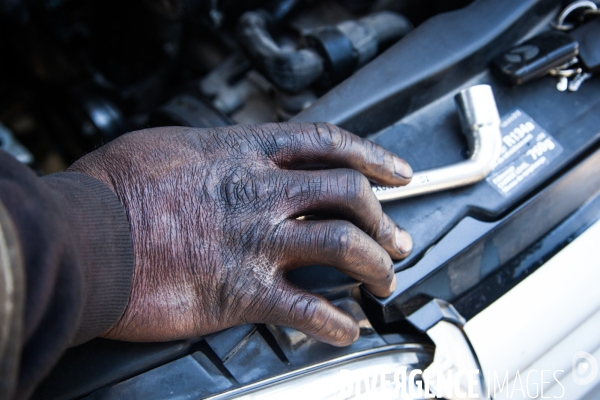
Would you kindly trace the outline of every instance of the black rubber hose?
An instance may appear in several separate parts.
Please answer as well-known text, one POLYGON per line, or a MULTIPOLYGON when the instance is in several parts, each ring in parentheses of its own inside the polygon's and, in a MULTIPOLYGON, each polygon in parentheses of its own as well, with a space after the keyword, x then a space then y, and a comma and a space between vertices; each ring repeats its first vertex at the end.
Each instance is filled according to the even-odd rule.
POLYGON ((300 0, 273 0, 263 8, 269 14, 273 21, 281 21, 299 4, 300 0))
POLYGON ((413 28, 411 22, 405 17, 403 15, 387 11, 380 12, 374 13, 360 19, 359 22, 374 29, 377 35, 377 40, 379 48, 379 51, 388 47, 408 34, 413 28))
POLYGON ((292 50, 285 50, 279 47, 267 30, 267 15, 260 12, 250 11, 243 14, 238 23, 238 36, 243 47, 257 69, 278 87, 291 92, 296 92, 313 84, 323 73, 324 67, 322 58, 314 51, 310 49, 292 50))

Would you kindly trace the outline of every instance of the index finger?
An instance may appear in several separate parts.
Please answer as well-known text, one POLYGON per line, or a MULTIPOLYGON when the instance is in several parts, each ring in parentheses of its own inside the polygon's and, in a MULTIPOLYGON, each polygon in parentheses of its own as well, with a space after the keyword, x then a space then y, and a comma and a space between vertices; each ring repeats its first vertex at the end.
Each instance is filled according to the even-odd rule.
POLYGON ((284 123, 280 124, 267 124, 260 127, 273 137, 273 141, 266 150, 267 154, 280 168, 293 169, 339 168, 351 168, 361 173, 374 182, 381 185, 392 186, 406 185, 410 182, 413 172, 408 163, 391 152, 368 140, 359 137, 338 127, 328 123, 284 123))

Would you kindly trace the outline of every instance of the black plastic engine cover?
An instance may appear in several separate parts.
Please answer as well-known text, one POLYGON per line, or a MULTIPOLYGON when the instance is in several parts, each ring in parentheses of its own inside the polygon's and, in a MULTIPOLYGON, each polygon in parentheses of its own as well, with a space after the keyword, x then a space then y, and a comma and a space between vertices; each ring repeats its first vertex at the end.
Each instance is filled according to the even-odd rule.
MULTIPOLYGON (((531 117, 537 127, 548 134, 558 149, 526 179, 504 194, 486 180, 471 186, 384 204, 384 211, 413 236, 414 250, 407 259, 396 264, 398 287, 391 297, 384 300, 370 297, 379 308, 379 315, 386 322, 398 320, 434 296, 451 302, 478 284, 503 263, 517 255, 516 251, 501 250, 507 253, 494 256, 498 261, 490 270, 462 270, 460 264, 467 255, 461 253, 477 236, 482 237, 488 232, 469 228, 460 235, 470 234, 469 240, 463 243, 458 236, 448 239, 455 251, 435 260, 423 258, 449 232, 466 219, 492 223, 509 217, 524 218, 511 212, 524 205, 536 194, 551 186, 568 168, 596 147, 600 134, 600 79, 591 78, 576 92, 558 92, 554 78, 545 77, 519 87, 509 87, 489 72, 488 64, 495 56, 532 35, 547 29, 560 8, 560 1, 511 0, 507 1, 480 0, 463 9, 432 18, 352 77, 341 84, 296 118, 297 121, 327 121, 368 137, 408 161, 415 171, 452 164, 466 159, 467 144, 460 130, 453 97, 460 89, 482 83, 490 84, 493 88, 501 116, 519 109, 531 117), (435 274, 454 257, 455 269, 435 274), (465 281, 458 289, 451 286, 460 280, 465 281), (458 278, 449 279, 449 272, 458 278), (431 280, 435 275, 438 283, 431 280)), ((527 218, 528 223, 541 227, 536 230, 525 230, 516 223, 502 234, 521 251, 540 238, 587 200, 600 186, 597 176, 582 173, 571 178, 570 192, 556 192, 544 207, 545 213, 527 218)), ((348 287, 352 282, 337 271, 323 268, 318 274, 312 266, 306 273, 296 272, 290 278, 303 287, 326 294, 348 287)), ((535 150, 536 140, 525 142, 522 151, 535 150)), ((490 175, 501 172, 503 164, 490 175)))

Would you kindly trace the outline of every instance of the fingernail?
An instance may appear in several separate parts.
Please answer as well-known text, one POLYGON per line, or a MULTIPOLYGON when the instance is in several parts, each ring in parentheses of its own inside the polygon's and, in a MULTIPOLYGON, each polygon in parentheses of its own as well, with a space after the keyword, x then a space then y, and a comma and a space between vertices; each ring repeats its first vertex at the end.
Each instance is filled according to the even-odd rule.
POLYGON ((401 158, 394 157, 394 160, 395 174, 403 178, 408 179, 412 178, 413 174, 413 171, 411 167, 405 161, 400 159, 401 158))
POLYGON ((396 245, 401 254, 408 254, 412 250, 413 244, 411 236, 405 231, 399 228, 396 228, 395 238, 396 240, 396 245))

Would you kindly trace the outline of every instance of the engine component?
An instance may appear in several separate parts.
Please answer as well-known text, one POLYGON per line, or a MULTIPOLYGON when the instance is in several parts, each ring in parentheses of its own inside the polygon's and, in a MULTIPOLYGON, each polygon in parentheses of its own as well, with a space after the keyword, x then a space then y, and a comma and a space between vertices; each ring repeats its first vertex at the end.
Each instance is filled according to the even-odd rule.
POLYGON ((469 185, 483 180, 495 166, 500 154, 502 143, 502 136, 500 130, 500 119, 492 90, 489 85, 477 85, 461 91, 455 98, 463 132, 467 139, 471 156, 468 160, 450 166, 423 171, 414 174, 412 181, 408 185, 401 187, 388 187, 374 186, 373 190, 380 201, 389 201, 469 185))
POLYGON ((291 94, 283 92, 278 92, 276 96, 277 111, 280 119, 286 121, 311 105, 317 100, 316 94, 310 90, 306 90, 298 93, 291 94))
POLYGON ((201 81, 199 87, 201 94, 212 101, 212 105, 218 110, 224 114, 231 115, 249 103, 249 99, 259 92, 269 92, 274 86, 260 74, 251 68, 250 64, 246 61, 240 53, 236 53, 226 59, 205 77, 201 81))
POLYGON ((72 101, 79 105, 82 119, 81 128, 84 135, 90 136, 99 135, 105 140, 110 140, 126 132, 126 129, 121 112, 108 98, 90 93, 84 92, 76 92, 72 101))
POLYGON ((229 118, 218 111, 209 103, 195 96, 184 94, 174 98, 162 107, 151 116, 149 123, 152 126, 168 126, 172 125, 185 126, 200 128, 207 128, 231 125, 234 123, 229 118))
POLYGON ((404 36, 412 29, 411 23, 404 17, 398 14, 385 11, 369 15, 356 21, 351 20, 342 22, 336 25, 319 28, 310 33, 306 38, 309 46, 315 48, 325 61, 325 74, 322 78, 325 87, 329 87, 341 81, 375 57, 378 53, 404 36))
POLYGON ((232 122, 243 123, 256 123, 288 120, 301 111, 308 107, 317 100, 317 96, 311 88, 296 92, 291 92, 279 90, 261 74, 252 69, 248 61, 240 53, 236 53, 226 59, 201 80, 199 87, 202 97, 210 100, 213 108, 232 118, 232 122))
POLYGON ((61 140, 68 157, 78 158, 91 148, 115 138, 128 131, 128 125, 120 108, 104 93, 93 88, 86 88, 80 87, 61 94, 57 101, 49 106, 48 117, 55 136, 61 140))
POLYGON ((258 11, 250 11, 241 16, 238 25, 238 33, 243 46, 259 71, 263 73, 275 84, 282 89, 290 91, 297 91, 314 83, 321 75, 323 71, 323 62, 321 58, 313 49, 287 50, 281 48, 272 38, 267 29, 267 21, 269 17, 266 13, 258 11))
POLYGON ((408 33, 413 26, 404 16, 390 12, 382 12, 373 14, 356 21, 345 21, 334 26, 326 26, 315 30, 305 37, 308 47, 300 50, 281 48, 268 32, 268 25, 272 20, 269 14, 263 11, 250 11, 243 14, 238 23, 238 34, 242 44, 253 63, 265 76, 281 89, 295 92, 312 85, 320 79, 322 86, 328 87, 344 79, 376 56, 380 50, 388 46, 408 33))
POLYGON ((20 162, 26 164, 31 164, 34 160, 33 155, 20 143, 15 139, 11 131, 7 127, 0 123, 0 150, 3 150, 10 154, 14 157, 20 162))

